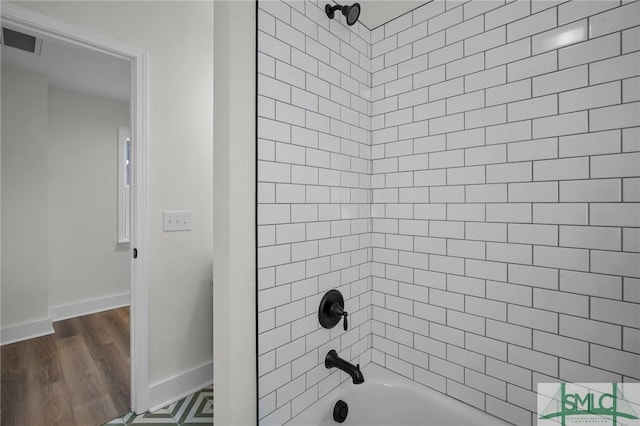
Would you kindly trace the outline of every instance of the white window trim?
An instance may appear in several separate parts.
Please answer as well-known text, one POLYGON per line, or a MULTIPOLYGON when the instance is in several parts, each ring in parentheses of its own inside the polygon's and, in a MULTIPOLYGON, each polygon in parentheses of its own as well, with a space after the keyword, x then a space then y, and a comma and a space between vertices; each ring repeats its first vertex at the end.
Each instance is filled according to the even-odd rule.
POLYGON ((128 244, 130 240, 131 206, 131 193, 130 186, 127 182, 127 141, 130 140, 130 131, 128 127, 118 127, 118 204, 117 227, 118 233, 117 238, 118 244, 128 244))

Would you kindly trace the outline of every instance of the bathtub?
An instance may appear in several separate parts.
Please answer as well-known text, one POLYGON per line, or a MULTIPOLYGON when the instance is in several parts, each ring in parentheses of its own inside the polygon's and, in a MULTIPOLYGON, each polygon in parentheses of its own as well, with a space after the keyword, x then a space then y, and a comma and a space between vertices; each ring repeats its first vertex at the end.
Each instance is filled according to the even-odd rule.
POLYGON ((499 419, 424 386, 372 363, 362 369, 366 382, 356 386, 349 379, 288 422, 286 426, 335 426, 340 424, 333 420, 333 407, 338 400, 344 400, 348 405, 348 415, 342 426, 422 426, 505 425, 509 424, 499 419))

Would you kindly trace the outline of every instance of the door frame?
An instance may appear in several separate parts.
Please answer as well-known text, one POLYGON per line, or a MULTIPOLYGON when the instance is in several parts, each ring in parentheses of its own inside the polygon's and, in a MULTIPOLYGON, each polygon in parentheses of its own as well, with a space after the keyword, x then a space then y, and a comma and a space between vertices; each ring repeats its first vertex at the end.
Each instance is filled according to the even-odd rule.
POLYGON ((106 36, 6 2, 1 2, 0 13, 2 24, 17 30, 26 31, 42 38, 79 46, 98 52, 130 61, 131 67, 130 127, 134 145, 132 165, 133 173, 133 184, 131 190, 131 232, 129 250, 131 257, 130 307, 131 407, 132 411, 139 413, 147 411, 150 405, 149 392, 148 285, 148 256, 149 252, 147 202, 148 187, 147 170, 148 166, 147 133, 147 95, 147 67, 148 53, 145 49, 118 41, 106 36), (133 259, 135 249, 138 257, 133 259))

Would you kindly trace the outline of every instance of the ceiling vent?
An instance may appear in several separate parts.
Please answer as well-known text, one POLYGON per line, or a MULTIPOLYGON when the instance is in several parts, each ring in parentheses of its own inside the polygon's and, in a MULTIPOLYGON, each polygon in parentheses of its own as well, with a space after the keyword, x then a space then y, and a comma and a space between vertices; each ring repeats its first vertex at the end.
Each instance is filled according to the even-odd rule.
POLYGON ((6 28, 2 28, 2 44, 8 47, 11 47, 25 51, 36 55, 40 55, 42 46, 42 39, 38 38, 34 36, 6 28))

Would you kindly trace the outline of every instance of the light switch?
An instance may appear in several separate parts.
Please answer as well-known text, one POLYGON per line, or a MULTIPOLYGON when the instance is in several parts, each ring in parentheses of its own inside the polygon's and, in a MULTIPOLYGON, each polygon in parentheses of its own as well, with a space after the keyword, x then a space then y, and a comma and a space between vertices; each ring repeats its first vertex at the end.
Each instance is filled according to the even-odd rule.
POLYGON ((187 231, 193 229, 191 228, 192 212, 190 211, 163 211, 163 232, 180 231, 187 231))

